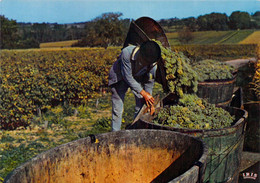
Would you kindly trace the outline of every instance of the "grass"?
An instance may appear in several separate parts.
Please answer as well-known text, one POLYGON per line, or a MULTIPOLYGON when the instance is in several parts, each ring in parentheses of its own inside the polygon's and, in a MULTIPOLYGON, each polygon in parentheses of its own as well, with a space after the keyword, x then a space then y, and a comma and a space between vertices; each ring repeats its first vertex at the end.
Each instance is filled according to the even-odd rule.
MULTIPOLYGON (((238 31, 235 31, 233 35, 232 35, 226 39, 221 40, 221 42, 219 43, 224 44, 236 44, 240 42, 242 40, 243 40, 249 36, 254 33, 254 30, 242 30, 238 31)), ((251 43, 253 43, 252 41, 251 43)))
MULTIPOLYGON (((237 30, 235 31, 205 31, 193 32, 193 39, 187 44, 235 44, 243 42, 243 40, 249 40, 245 43, 254 43, 259 42, 259 37, 260 31, 248 30, 237 30), (252 37, 252 38, 249 37, 253 36, 252 37)), ((171 33, 166 33, 166 35, 169 41, 170 45, 179 45, 181 44, 178 39, 178 33, 176 32, 169 32, 171 33)))
MULTIPOLYGON (((111 114, 111 107, 108 103, 111 96, 107 95, 99 98, 99 104, 96 106, 96 100, 90 100, 87 104, 76 107, 70 106, 72 112, 68 114, 64 107, 59 106, 52 108, 41 116, 35 116, 31 123, 30 128, 25 129, 21 128, 13 131, 0 131, 0 182, 16 167, 40 153, 54 147, 86 136, 93 132, 93 124, 101 118, 109 118, 111 114)), ((99 129, 94 132, 99 133, 99 129)))
MULTIPOLYGON (((109 92, 104 95, 94 99, 89 100, 86 104, 77 107, 71 106, 59 106, 52 108, 41 116, 35 116, 31 124, 30 128, 25 129, 21 128, 13 131, 0 131, 0 182, 3 182, 4 178, 14 169, 26 161, 30 160, 33 157, 40 153, 57 146, 77 139, 86 137, 91 134, 97 134, 111 131, 111 96, 109 92), (46 125, 46 120, 49 123, 46 125)), ((126 95, 125 99, 124 108, 122 128, 123 129, 133 121, 135 101, 133 93, 129 90, 126 95)), ((154 95, 159 94, 163 95, 162 89, 160 84, 156 83, 153 91, 154 95)))
POLYGON ((241 44, 250 44, 251 43, 260 44, 260 31, 256 31, 254 32, 247 37, 238 43, 241 44))
POLYGON ((54 42, 42 43, 40 44, 40 48, 59 48, 70 47, 79 40, 70 40, 68 41, 64 41, 54 42))

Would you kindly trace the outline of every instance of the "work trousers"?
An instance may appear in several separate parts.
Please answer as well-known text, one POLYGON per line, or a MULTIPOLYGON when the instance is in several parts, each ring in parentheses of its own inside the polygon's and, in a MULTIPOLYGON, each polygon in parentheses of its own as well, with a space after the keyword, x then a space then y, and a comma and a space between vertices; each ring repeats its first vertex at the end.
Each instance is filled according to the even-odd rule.
MULTIPOLYGON (((122 80, 117 83, 111 86, 112 96, 112 131, 117 131, 121 130, 122 118, 122 116, 124 108, 124 101, 125 95, 129 87, 127 83, 123 80, 122 80)), ((133 94, 134 92, 136 105, 135 108, 135 113, 134 118, 135 118, 141 109, 145 102, 145 101, 141 95, 133 91, 132 90, 133 94)), ((140 83, 145 91, 150 93, 152 96, 152 92, 154 84, 154 79, 149 79, 148 81, 144 83, 140 83)))

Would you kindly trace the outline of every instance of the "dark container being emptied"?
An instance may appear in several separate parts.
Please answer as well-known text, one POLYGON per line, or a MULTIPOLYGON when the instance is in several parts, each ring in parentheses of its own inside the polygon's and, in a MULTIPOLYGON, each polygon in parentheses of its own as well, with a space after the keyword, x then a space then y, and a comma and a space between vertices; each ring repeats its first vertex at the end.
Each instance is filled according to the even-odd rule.
MULTIPOLYGON (((243 147, 246 122, 246 119, 248 115, 247 111, 238 108, 232 107, 225 108, 230 112, 231 115, 235 115, 235 119, 232 126, 226 128, 205 130, 199 129, 193 129, 175 128, 156 124, 152 123, 153 116, 145 112, 146 110, 144 106, 140 112, 139 119, 135 121, 132 125, 127 128, 132 129, 160 129, 174 131, 195 136, 198 137, 205 142, 209 149, 209 151, 205 173, 204 178, 204 182, 220 183, 225 182, 237 182, 239 177, 239 170, 240 166, 243 147)), ((161 102, 163 106, 171 104, 171 95, 167 95, 161 102)), ((159 107, 156 109, 158 112, 159 107)))
POLYGON ((160 130, 124 130, 126 131, 111 132, 81 139, 59 146, 40 154, 31 160, 23 164, 8 175, 5 181, 7 183, 38 183, 42 182, 47 183, 56 183, 60 182, 73 183, 96 183, 113 182, 128 183, 162 182, 178 182, 193 183, 201 181, 204 173, 207 155, 207 149, 202 141, 196 138, 176 132, 160 130))

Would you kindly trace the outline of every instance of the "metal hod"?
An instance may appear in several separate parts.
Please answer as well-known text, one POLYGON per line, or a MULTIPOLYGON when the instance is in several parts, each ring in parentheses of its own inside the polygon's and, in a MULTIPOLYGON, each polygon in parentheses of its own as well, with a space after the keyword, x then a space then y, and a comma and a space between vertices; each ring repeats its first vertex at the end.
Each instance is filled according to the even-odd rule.
POLYGON ((131 44, 134 45, 141 45, 143 42, 154 39, 160 41, 164 47, 166 47, 170 48, 170 45, 164 31, 160 25, 154 20, 152 18, 146 17, 142 17, 134 21, 132 21, 123 47, 126 47, 131 44))

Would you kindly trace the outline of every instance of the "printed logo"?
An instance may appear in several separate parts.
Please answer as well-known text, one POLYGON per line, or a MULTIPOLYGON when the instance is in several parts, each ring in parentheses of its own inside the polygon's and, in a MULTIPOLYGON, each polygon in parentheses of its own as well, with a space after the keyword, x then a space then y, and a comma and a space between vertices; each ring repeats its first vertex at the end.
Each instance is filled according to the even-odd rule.
POLYGON ((242 174, 244 180, 245 179, 249 179, 256 180, 257 176, 258 176, 257 173, 254 173, 246 172, 242 174))

